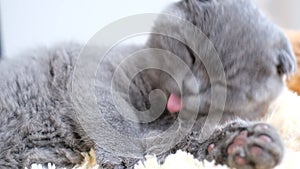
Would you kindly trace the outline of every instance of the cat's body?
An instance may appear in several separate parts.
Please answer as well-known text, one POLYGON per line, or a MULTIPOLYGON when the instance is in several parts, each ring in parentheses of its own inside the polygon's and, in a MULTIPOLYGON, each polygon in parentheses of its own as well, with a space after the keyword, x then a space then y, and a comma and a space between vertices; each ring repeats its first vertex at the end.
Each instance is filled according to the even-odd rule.
MULTIPOLYGON (((163 17, 158 19, 153 29, 156 32, 170 32, 182 37, 182 42, 159 35, 151 35, 146 45, 138 47, 132 46, 118 48, 109 54, 110 59, 99 65, 95 78, 95 97, 99 107, 103 114, 106 121, 119 133, 136 138, 147 138, 151 136, 151 140, 143 140, 136 143, 138 155, 155 152, 162 147, 166 144, 173 150, 180 148, 191 152, 199 159, 205 158, 233 166, 250 166, 254 168, 261 165, 267 169, 277 164, 280 160, 282 153, 280 138, 272 128, 248 122, 234 121, 214 132, 211 137, 201 141, 192 135, 199 132, 207 117, 212 97, 212 86, 209 80, 208 72, 204 69, 205 65, 195 53, 204 54, 207 59, 212 54, 207 42, 202 49, 205 38, 195 42, 187 29, 187 25, 181 25, 163 17), (174 78, 158 70, 145 70, 136 75, 133 79, 128 77, 126 73, 115 84, 111 82, 119 62, 134 52, 148 48, 156 48, 166 50, 178 56, 191 70, 196 79, 197 85, 191 81, 190 74, 175 74, 181 71, 173 68, 174 78), (161 89, 165 94, 167 103, 162 115, 154 121, 148 120, 149 123, 136 123, 126 119, 117 109, 111 95, 112 85, 117 86, 117 91, 129 94, 128 98, 123 98, 129 105, 133 105, 138 111, 144 111, 155 106, 149 102, 149 95, 153 89, 161 89), (235 158, 237 151, 231 147, 246 146, 246 140, 261 146, 263 140, 267 140, 266 147, 259 147, 267 152, 271 149, 272 153, 263 154, 261 158, 242 157, 252 162, 245 164, 235 158), (158 138, 152 137, 162 133, 174 124, 184 130, 178 134, 184 138, 180 141, 176 135, 163 141, 158 138), (195 96, 202 99, 193 110, 199 109, 193 123, 189 125, 189 99, 195 96), (176 96, 180 96, 184 105, 173 105, 176 101, 176 96), (245 144, 241 145, 235 140, 236 136, 242 137, 245 144), (178 118, 175 112, 181 109, 185 113, 178 118), (266 159, 271 162, 267 164, 259 159, 266 159), (131 80, 130 86, 122 83, 131 80), (207 149, 212 144, 218 148, 207 149), (195 52, 189 48, 198 47, 195 52), (268 137, 260 140, 262 134, 268 137), (176 84, 172 78, 179 79, 176 84), (129 93, 124 92, 129 86, 129 93), (245 136, 245 131, 252 134, 245 136), (271 137, 272 143, 267 142, 271 137), (274 150, 272 146, 279 147, 274 150), (193 47, 187 46, 193 43, 193 47), (159 148, 154 147, 160 144, 159 148)), ((83 109, 76 109, 90 103, 90 99, 74 98, 73 84, 74 70, 78 56, 82 47, 77 45, 71 45, 50 50, 43 50, 16 58, 3 58, 0 63, 0 136, 1 140, 0 149, 0 168, 22 168, 33 163, 45 163, 52 162, 59 166, 70 166, 80 163, 82 159, 80 152, 87 152, 91 148, 96 148, 99 161, 105 168, 114 167, 121 168, 126 166, 130 168, 135 160, 134 156, 128 157, 119 157, 121 152, 112 152, 100 145, 95 146, 95 140, 100 139, 118 145, 132 145, 117 139, 113 140, 109 138, 99 135, 92 137, 83 130, 86 126, 78 121, 78 113, 84 114, 83 109)), ((238 118, 250 120, 258 119, 267 108, 269 104, 279 93, 284 84, 283 75, 291 73, 295 68, 295 63, 290 47, 281 31, 262 16, 251 0, 210 0, 206 1, 186 0, 175 4, 170 7, 169 11, 182 19, 190 21, 205 34, 219 55, 226 79, 226 85, 220 80, 214 81, 214 85, 227 90, 224 110, 220 125, 226 121, 238 118)), ((166 68, 174 66, 168 59, 154 57, 155 51, 151 51, 144 60, 133 60, 127 67, 129 72, 137 67, 139 62, 161 64, 166 68)), ((143 121, 153 115, 145 116, 136 115, 133 119, 143 121)), ((99 57, 97 52, 91 52, 92 58, 99 57)), ((216 110, 223 110, 222 106, 214 105, 216 110)), ((98 126, 94 126, 94 131, 101 130, 98 126)), ((217 92, 217 96, 222 97, 223 92, 217 92)), ((217 125, 211 124, 209 128, 214 129, 217 125)), ((259 156, 256 151, 251 155, 259 156)), ((78 92, 84 98, 85 94, 78 92)), ((206 65, 212 67, 216 65, 206 65)))

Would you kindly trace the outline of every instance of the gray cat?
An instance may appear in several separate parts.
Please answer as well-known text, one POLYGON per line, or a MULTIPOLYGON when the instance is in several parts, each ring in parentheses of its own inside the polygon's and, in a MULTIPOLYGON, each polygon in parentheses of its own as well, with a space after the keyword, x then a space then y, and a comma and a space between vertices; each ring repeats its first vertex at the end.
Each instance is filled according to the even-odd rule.
POLYGON ((282 31, 266 19, 251 0, 183 0, 172 5, 164 12, 169 15, 163 15, 156 20, 153 30, 145 46, 115 46, 99 66, 94 79, 95 98, 90 97, 84 90, 90 88, 90 81, 81 80, 78 84, 75 80, 88 74, 83 70, 88 71, 89 65, 80 66, 78 62, 84 51, 91 64, 99 58, 100 47, 85 47, 75 44, 66 45, 49 50, 43 49, 13 58, 2 58, 0 65, 0 151, 0 168, 23 168, 35 163, 46 164, 50 162, 59 167, 71 167, 83 160, 81 152, 87 152, 92 148, 96 149, 98 160, 103 168, 133 168, 134 164, 146 154, 157 154, 163 162, 165 156, 180 149, 190 152, 199 160, 213 160, 217 163, 241 169, 271 169, 281 161, 283 154, 283 147, 280 137, 272 126, 262 123, 252 122, 263 116, 269 105, 279 94, 284 85, 283 77, 293 72, 296 68, 296 63, 289 44, 282 31), (129 55, 147 49, 154 49, 144 53, 137 54, 135 58, 128 60, 124 66, 117 66, 129 55), (92 106, 91 102, 96 102, 103 121, 99 119, 92 106), (140 66, 148 66, 155 65, 170 72, 155 68, 142 70, 140 66), (170 56, 177 55, 180 61, 169 61, 170 56), (105 130, 108 125, 114 130, 105 130), (221 62, 221 73, 217 64, 221 62), (178 67, 177 63, 189 68, 178 67), (115 133, 121 133, 121 137, 117 137, 115 133), (152 92, 159 88, 159 93, 152 92), (192 23, 192 27, 184 21, 192 23), (219 60, 214 56, 217 52, 219 60), (132 76, 136 70, 141 70, 132 76), (113 80, 117 74, 117 81, 113 80), (116 94, 112 94, 112 87, 116 94))

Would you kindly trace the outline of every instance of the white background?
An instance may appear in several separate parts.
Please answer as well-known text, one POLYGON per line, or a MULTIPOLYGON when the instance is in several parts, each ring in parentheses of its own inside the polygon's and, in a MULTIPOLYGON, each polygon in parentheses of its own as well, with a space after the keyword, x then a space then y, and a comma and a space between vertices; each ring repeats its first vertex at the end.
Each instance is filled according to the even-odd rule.
MULTIPOLYGON (((118 19, 135 14, 159 12, 170 3, 178 0, 101 0, 16 0, 0 0, 3 48, 4 55, 11 56, 21 53, 22 51, 41 46, 50 46, 56 43, 71 41, 85 42, 104 26, 118 19)), ((257 0, 261 6, 275 22, 286 28, 300 29, 300 19, 296 16, 300 16, 300 10, 296 9, 300 7, 300 0, 257 0)))

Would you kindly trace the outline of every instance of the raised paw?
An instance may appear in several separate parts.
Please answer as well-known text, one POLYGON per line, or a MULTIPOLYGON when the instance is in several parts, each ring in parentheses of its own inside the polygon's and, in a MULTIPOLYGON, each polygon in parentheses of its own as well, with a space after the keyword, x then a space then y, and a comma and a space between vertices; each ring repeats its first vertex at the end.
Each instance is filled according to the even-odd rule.
POLYGON ((248 127, 240 128, 236 128, 236 132, 232 132, 233 128, 227 130, 232 130, 226 133, 226 136, 218 143, 214 143, 209 145, 207 149, 209 154, 214 154, 214 157, 223 156, 224 163, 226 163, 229 167, 239 169, 269 169, 273 168, 281 161, 283 154, 283 145, 279 136, 274 128, 269 125, 265 124, 255 124, 248 127), (219 143, 221 145, 215 145, 219 143), (217 151, 220 154, 216 154, 217 151))

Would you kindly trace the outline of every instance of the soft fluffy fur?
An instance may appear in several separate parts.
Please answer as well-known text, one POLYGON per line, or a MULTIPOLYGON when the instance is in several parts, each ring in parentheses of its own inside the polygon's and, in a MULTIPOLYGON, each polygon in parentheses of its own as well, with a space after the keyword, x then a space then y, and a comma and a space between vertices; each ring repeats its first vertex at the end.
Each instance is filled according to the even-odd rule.
MULTIPOLYGON (((271 104, 269 111, 266 115, 262 120, 263 121, 271 124, 276 127, 279 131, 284 140, 286 149, 284 158, 280 165, 275 168, 278 169, 299 169, 298 159, 300 154, 300 132, 296 129, 300 128, 300 117, 299 113, 300 97, 287 89, 285 89, 280 95, 278 99, 271 104)), ((179 151, 174 154, 169 155, 163 165, 160 164, 158 159, 154 156, 150 155, 146 156, 145 160, 141 161, 136 164, 135 169, 181 169, 185 168, 194 169, 227 169, 227 166, 215 165, 211 162, 205 161, 201 162, 196 159, 190 154, 180 151, 179 151)), ((75 169, 98 169, 98 166, 95 160, 95 155, 93 151, 88 154, 84 154, 85 158, 83 164, 74 168, 75 169)), ((42 167, 36 165, 31 167, 34 169, 42 169, 42 167)))
MULTIPOLYGON (((120 86, 120 93, 124 92, 124 80, 132 80, 129 98, 123 98, 126 104, 131 104, 139 110, 148 110, 151 106, 148 96, 153 89, 161 89, 167 97, 174 93, 185 99, 200 97, 199 114, 196 123, 186 137, 176 144, 178 137, 168 138, 167 146, 172 145, 171 151, 184 148, 200 160, 207 159, 212 160, 235 167, 241 165, 233 158, 237 155, 226 153, 228 148, 237 136, 243 131, 255 133, 249 139, 252 145, 262 141, 258 139, 259 134, 267 135, 273 142, 263 145, 264 155, 259 157, 245 156, 254 162, 239 167, 243 168, 254 167, 269 168, 277 164, 282 156, 282 150, 281 139, 272 127, 268 126, 268 130, 260 130, 264 125, 244 120, 254 120, 263 116, 270 103, 278 96, 284 85, 283 76, 288 75, 295 69, 296 65, 290 45, 281 30, 267 20, 260 12, 251 0, 184 0, 170 6, 167 12, 189 21, 198 27, 210 40, 219 54, 225 73, 227 86, 219 78, 213 81, 218 87, 227 89, 227 97, 222 122, 230 121, 218 128, 209 139, 202 141, 196 138, 208 115, 208 109, 211 104, 211 86, 207 72, 195 52, 201 52, 207 59, 211 55, 209 47, 201 44, 206 41, 202 39, 191 43, 195 46, 197 51, 193 51, 185 45, 193 35, 186 31, 186 25, 179 25, 163 17, 158 19, 153 29, 157 32, 174 33, 183 37, 183 42, 157 35, 150 36, 146 46, 118 48, 110 54, 110 60, 100 67, 95 80, 97 101, 106 121, 118 131, 124 134, 139 138, 144 137, 154 136, 169 127, 176 120, 176 115, 172 114, 166 109, 160 117, 151 123, 135 123, 124 118, 114 107, 110 92, 111 79, 116 66, 120 60, 135 51, 149 47, 163 49, 174 53, 186 63, 196 77, 199 88, 190 83, 190 77, 177 70, 175 76, 181 79, 179 83, 182 93, 169 76, 160 71, 154 70, 147 70, 140 73, 133 79, 128 79, 126 72, 137 67, 136 64, 153 62, 164 63, 164 67, 171 67, 175 65, 168 65, 168 60, 155 59, 151 52, 146 60, 136 60, 126 67, 125 72, 117 85, 120 86), (212 152, 208 152, 207 147, 211 144, 216 144, 216 148, 212 152), (243 120, 232 120, 238 117, 243 120), (264 163, 267 158, 269 163, 264 163)), ((104 168, 132 168, 138 159, 131 157, 120 157, 101 148, 96 146, 93 139, 87 135, 76 118, 76 113, 86 113, 89 109, 89 105, 92 98, 84 99, 85 92, 80 93, 79 98, 73 98, 71 84, 75 61, 82 47, 75 45, 71 45, 47 50, 42 50, 15 58, 4 58, 0 63, 0 103, 1 107, 0 120, 0 136, 2 144, 0 144, 0 168, 20 168, 28 166, 32 163, 40 163, 44 164, 51 162, 59 166, 73 166, 83 160, 82 152, 87 152, 95 146, 98 160, 104 168), (80 108, 87 106, 85 110, 80 108)), ((149 142, 145 141, 134 145, 140 154, 151 153, 160 146, 160 138, 149 142)), ((183 117, 178 117, 180 129, 189 129, 189 106, 185 105, 183 117)), ((98 136, 102 140, 119 145, 125 144, 120 140, 111 140, 98 136)), ((97 48, 90 52, 91 57, 97 58, 97 48)), ((166 152, 159 157, 162 159, 171 152, 166 152)), ((140 120, 138 114, 134 114, 136 119, 140 120)), ((100 130, 96 125, 93 131, 100 130)), ((217 105, 214 109, 223 109, 217 105)), ((208 65, 211 69, 216 65, 208 65)), ((217 126, 209 126, 211 130, 217 126)), ((242 153, 235 149, 234 153, 242 153)), ((147 114, 150 118, 154 114, 147 114)), ((187 104, 191 102, 182 101, 187 104)), ((96 117, 86 117, 92 119, 96 117)))

